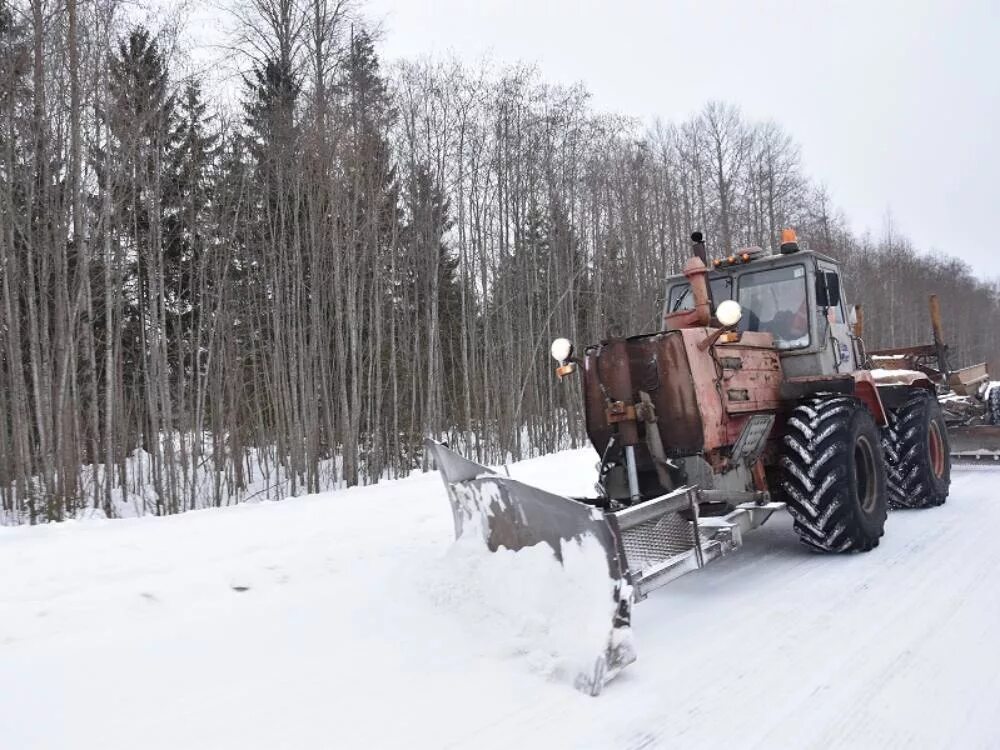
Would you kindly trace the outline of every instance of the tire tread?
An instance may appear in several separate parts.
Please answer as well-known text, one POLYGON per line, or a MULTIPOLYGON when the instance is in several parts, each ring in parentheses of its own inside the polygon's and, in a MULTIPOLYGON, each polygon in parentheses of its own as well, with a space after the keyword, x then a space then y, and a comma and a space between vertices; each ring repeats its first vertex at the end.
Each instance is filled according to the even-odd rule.
POLYGON ((879 539, 870 537, 858 524, 853 514, 848 480, 849 440, 852 419, 857 411, 866 409, 857 399, 847 396, 813 398, 797 406, 788 420, 779 464, 782 471, 780 492, 794 521, 794 526, 802 542, 814 549, 826 552, 867 551, 878 545, 879 539))
POLYGON ((917 391, 901 406, 889 412, 889 423, 882 431, 883 451, 886 457, 887 481, 890 509, 915 509, 941 506, 945 501, 948 493, 940 494, 930 483, 926 475, 930 471, 926 464, 923 429, 927 416, 928 404, 933 403, 933 397, 922 391, 917 391))
POLYGON ((989 418, 989 423, 993 425, 1000 426, 1000 384, 997 384, 992 387, 988 397, 987 407, 989 418))

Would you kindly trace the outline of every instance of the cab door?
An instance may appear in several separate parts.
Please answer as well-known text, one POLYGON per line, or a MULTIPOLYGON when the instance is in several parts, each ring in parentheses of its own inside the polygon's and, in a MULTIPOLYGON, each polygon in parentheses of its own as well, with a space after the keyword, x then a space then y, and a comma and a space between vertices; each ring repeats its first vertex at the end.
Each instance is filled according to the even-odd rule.
POLYGON ((846 312, 845 296, 838 268, 833 264, 820 261, 817 265, 816 286, 816 298, 819 315, 826 315, 827 324, 826 346, 830 347, 835 372, 854 372, 858 367, 851 328, 846 312))

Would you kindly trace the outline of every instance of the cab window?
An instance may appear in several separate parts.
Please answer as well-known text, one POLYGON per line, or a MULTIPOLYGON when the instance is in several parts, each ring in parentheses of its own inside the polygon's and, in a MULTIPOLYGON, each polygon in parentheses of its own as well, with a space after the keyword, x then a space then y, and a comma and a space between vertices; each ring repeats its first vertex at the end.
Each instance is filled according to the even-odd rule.
MULTIPOLYGON (((671 287, 668 299, 668 312, 674 312, 692 309, 694 305, 694 300, 691 292, 689 283, 683 282, 671 287)), ((733 278, 728 276, 717 276, 709 279, 709 283, 713 301, 716 306, 723 301, 733 299, 733 278)))
POLYGON ((836 306, 834 310, 835 322, 839 324, 845 324, 847 321, 844 312, 843 300, 841 300, 841 303, 836 306))
POLYGON ((743 309, 743 316, 739 328, 743 331, 771 332, 778 349, 795 349, 809 346, 809 308, 805 268, 801 265, 790 266, 747 273, 740 276, 738 301, 743 309))

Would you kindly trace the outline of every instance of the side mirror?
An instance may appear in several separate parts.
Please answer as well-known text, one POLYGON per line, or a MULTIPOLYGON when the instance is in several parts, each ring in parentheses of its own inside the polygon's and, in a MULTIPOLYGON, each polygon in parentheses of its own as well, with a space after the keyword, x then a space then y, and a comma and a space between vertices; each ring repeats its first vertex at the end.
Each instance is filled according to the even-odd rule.
POLYGON ((816 288, 817 306, 827 308, 836 307, 840 305, 841 298, 839 276, 835 273, 822 271, 817 273, 816 280, 816 288))

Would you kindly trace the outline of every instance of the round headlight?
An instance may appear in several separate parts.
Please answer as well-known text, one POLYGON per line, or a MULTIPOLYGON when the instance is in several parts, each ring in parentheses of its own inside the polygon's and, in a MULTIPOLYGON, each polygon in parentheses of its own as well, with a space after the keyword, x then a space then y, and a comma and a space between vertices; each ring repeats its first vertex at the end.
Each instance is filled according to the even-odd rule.
POLYGON ((724 300, 718 307, 716 313, 716 318, 723 327, 732 327, 739 323, 742 317, 742 309, 739 303, 733 300, 724 300))
POLYGON ((551 356, 557 361, 561 363, 566 361, 571 357, 573 350, 573 345, 567 338, 557 338, 552 343, 550 349, 551 356))

